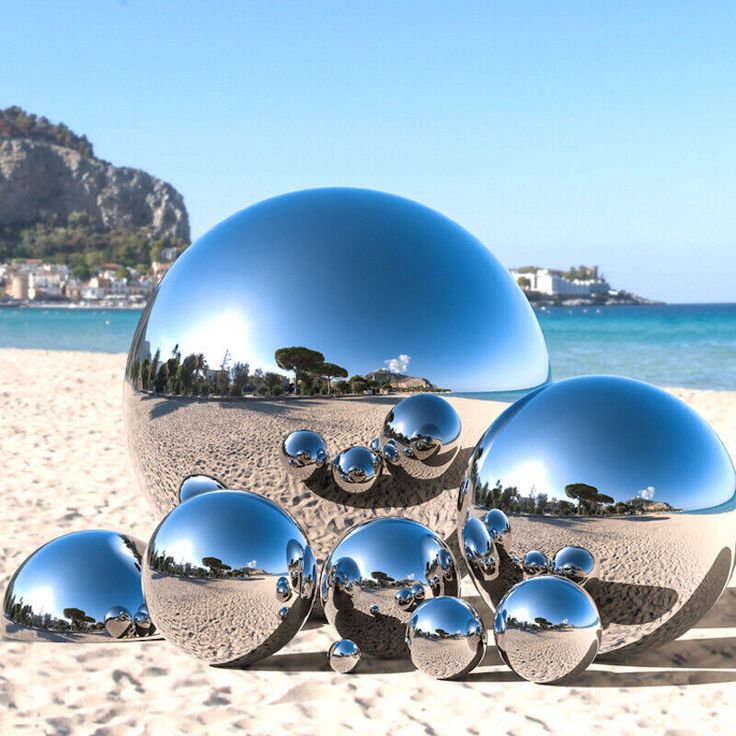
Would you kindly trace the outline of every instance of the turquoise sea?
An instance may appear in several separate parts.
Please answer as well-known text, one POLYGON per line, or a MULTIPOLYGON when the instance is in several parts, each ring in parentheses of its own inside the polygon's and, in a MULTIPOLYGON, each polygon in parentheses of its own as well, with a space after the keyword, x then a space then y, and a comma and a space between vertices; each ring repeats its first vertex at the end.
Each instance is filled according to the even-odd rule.
MULTIPOLYGON (((661 385, 728 390, 736 390, 736 304, 680 305, 550 308, 536 312, 549 346, 553 378, 590 373, 601 373, 626 375, 661 385)), ((116 310, 0 308, 0 347, 107 352, 126 352, 140 314, 138 310, 116 310)))

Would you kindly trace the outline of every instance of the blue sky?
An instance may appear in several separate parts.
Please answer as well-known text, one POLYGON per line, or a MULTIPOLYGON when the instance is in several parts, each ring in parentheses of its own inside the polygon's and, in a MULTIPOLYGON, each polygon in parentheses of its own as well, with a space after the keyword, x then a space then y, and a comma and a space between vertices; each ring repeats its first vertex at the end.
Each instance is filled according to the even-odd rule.
POLYGON ((367 186, 400 194, 436 208, 473 232, 509 267, 531 263, 560 267, 597 262, 614 285, 668 301, 736 301, 736 5, 716 2, 383 2, 327 2, 132 0, 127 2, 3 0, 0 8, 2 51, 0 106, 17 104, 89 135, 98 155, 117 164, 141 167, 173 183, 185 196, 195 238, 233 212, 264 198, 295 189, 329 185, 367 186))

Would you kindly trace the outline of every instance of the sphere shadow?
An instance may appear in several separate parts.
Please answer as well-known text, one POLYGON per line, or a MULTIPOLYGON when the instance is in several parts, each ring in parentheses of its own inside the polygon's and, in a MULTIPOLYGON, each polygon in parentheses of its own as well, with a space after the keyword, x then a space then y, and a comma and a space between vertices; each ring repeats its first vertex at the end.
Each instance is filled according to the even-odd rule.
POLYGON ((440 478, 429 480, 414 479, 401 468, 392 468, 390 474, 385 472, 379 477, 371 490, 364 493, 348 493, 339 488, 334 482, 327 468, 323 469, 308 480, 304 484, 311 492, 328 501, 348 507, 364 509, 391 508, 403 507, 409 508, 423 504, 449 490, 456 490, 461 482, 473 448, 461 448, 452 464, 440 478))

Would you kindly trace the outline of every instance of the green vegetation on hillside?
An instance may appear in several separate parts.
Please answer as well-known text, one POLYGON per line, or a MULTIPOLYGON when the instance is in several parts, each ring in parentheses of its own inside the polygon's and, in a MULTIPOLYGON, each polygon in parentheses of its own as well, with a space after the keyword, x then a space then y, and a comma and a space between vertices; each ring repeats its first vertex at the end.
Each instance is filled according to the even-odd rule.
POLYGON ((46 262, 67 264, 75 270, 79 270, 78 278, 87 278, 85 270, 93 270, 105 263, 112 262, 145 271, 149 269, 152 261, 158 260, 161 250, 168 246, 185 246, 183 242, 166 239, 151 240, 145 230, 120 228, 107 229, 92 221, 86 212, 72 212, 65 222, 59 222, 57 218, 47 213, 41 213, 41 221, 32 226, 21 228, 6 227, 0 229, 0 262, 6 262, 18 258, 39 258, 46 262))
POLYGON ((75 150, 87 156, 93 156, 93 146, 85 135, 77 135, 63 123, 52 123, 44 116, 39 116, 27 112, 17 105, 0 110, 0 137, 14 137, 42 141, 75 150))

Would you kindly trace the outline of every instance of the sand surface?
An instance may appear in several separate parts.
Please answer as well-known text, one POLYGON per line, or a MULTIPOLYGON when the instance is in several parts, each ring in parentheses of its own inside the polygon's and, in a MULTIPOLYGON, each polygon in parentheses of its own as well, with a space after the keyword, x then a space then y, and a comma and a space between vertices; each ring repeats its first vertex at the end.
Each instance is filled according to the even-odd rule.
MULTIPOLYGON (((364 659, 357 675, 334 675, 326 664, 326 652, 335 635, 328 626, 310 623, 285 649, 247 670, 215 669, 191 658, 164 641, 78 645, 0 641, 0 733, 133 733, 137 734, 212 733, 240 727, 248 734, 369 732, 398 734, 471 733, 559 733, 573 728, 582 733, 732 733, 736 683, 736 589, 731 587, 695 629, 657 651, 632 656, 622 665, 595 664, 571 685, 552 687, 527 684, 503 666, 492 646, 481 666, 461 682, 438 682, 412 669, 410 662, 364 659)), ((87 528, 112 528, 148 538, 157 521, 133 480, 123 436, 121 399, 124 356, 0 350, 2 413, 0 492, 3 500, 0 583, 4 587, 17 565, 38 546, 61 533, 87 528)), ((713 424, 732 456, 736 456, 736 393, 673 390, 713 424)), ((477 410, 492 420, 502 406, 477 401, 477 410)), ((466 586, 469 601, 477 603, 473 588, 466 586)))

